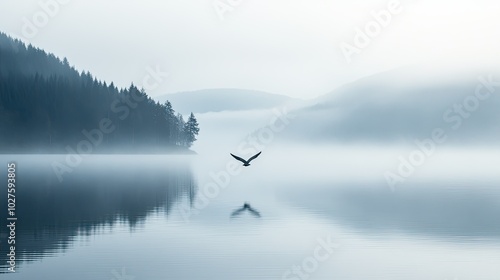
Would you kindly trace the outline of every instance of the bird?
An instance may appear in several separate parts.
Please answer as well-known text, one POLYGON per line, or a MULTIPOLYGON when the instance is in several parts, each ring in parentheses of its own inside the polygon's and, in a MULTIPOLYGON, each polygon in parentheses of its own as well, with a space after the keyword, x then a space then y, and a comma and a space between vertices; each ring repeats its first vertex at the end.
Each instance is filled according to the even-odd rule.
POLYGON ((249 203, 247 202, 246 201, 242 207, 232 212, 231 217, 232 218, 239 216, 244 212, 247 211, 254 216, 258 218, 260 218, 261 217, 260 212, 251 207, 249 203))
POLYGON ((247 160, 245 160, 242 158, 231 153, 230 152, 231 156, 232 156, 237 160, 243 162, 243 166, 248 167, 246 166, 250 166, 250 162, 259 156, 262 152, 260 152, 256 154, 247 160))

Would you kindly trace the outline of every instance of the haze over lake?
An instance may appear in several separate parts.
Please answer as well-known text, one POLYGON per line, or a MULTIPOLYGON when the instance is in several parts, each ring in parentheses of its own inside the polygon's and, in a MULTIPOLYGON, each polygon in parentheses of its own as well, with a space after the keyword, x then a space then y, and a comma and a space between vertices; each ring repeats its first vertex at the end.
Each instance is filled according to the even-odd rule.
POLYGON ((157 155, 145 156, 90 155, 60 183, 50 168, 53 161, 64 160, 64 155, 1 155, 2 164, 15 159, 18 166, 18 272, 2 275, 6 279, 112 279, 124 274, 144 279, 300 279, 292 270, 297 265, 312 279, 452 279, 460 274, 465 279, 494 279, 499 272, 500 228, 498 222, 500 191, 495 167, 500 164, 499 150, 463 149, 446 148, 440 151, 403 184, 392 191, 384 179, 384 171, 397 169, 397 157, 412 151, 408 148, 391 148, 373 145, 357 146, 336 145, 312 146, 290 142, 276 135, 273 141, 265 145, 262 155, 253 162, 251 168, 240 168, 236 176, 230 176, 226 187, 224 175, 227 164, 234 161, 225 151, 235 151, 248 135, 232 129, 231 122, 258 127, 274 114, 270 111, 201 114, 199 123, 208 127, 215 124, 230 128, 205 134, 194 148, 199 155, 179 156, 157 155), (333 243, 331 251, 321 251, 326 260, 308 263, 307 258, 314 257, 314 250, 329 240, 333 243), (259 219, 247 212, 231 219, 231 214, 247 202, 262 215, 259 219), (231 139, 221 141, 224 132, 236 135, 231 139), (205 189, 212 183, 218 184, 218 189, 205 189), (222 125, 220 119, 230 120, 222 125), (215 138, 220 145, 212 145, 215 138))

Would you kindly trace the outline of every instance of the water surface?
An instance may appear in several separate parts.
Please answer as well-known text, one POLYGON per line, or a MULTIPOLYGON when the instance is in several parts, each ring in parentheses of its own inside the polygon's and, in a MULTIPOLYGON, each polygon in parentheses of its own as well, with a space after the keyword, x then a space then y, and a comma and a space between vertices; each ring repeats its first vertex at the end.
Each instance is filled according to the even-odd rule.
MULTIPOLYGON (((225 177, 226 165, 231 159, 217 156, 215 151, 196 156, 119 156, 95 155, 87 157, 60 181, 52 170, 54 161, 64 162, 64 156, 4 155, 0 157, 2 166, 14 159, 17 164, 17 216, 16 239, 17 273, 4 273, 1 279, 125 279, 129 275, 137 279, 386 279, 497 279, 500 274, 500 191, 495 180, 481 173, 466 180, 422 172, 395 192, 388 188, 375 165, 370 162, 313 160, 320 158, 310 150, 301 155, 301 161, 283 160, 290 151, 270 148, 250 168, 240 169, 238 175, 225 177), (258 215, 241 207, 246 201, 258 215), (216 182, 218 189, 207 189, 207 185, 216 182), (324 242, 335 244, 325 249, 324 242)), ((6 271, 6 231, 2 226, 1 269, 6 271)), ((2 225, 7 217, 2 209, 2 225)), ((6 168, 0 178, 5 182, 6 168)))

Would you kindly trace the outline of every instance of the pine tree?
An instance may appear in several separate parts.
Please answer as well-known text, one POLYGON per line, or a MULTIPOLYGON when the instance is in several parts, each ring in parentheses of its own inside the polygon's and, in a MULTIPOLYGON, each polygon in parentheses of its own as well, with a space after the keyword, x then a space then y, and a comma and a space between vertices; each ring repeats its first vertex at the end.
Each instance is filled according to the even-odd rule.
POLYGON ((178 113, 177 116, 177 127, 179 134, 178 132, 177 144, 182 146, 186 146, 186 135, 184 130, 186 124, 183 118, 182 114, 178 113))
POLYGON ((163 105, 165 113, 165 117, 167 128, 168 137, 172 143, 176 143, 180 132, 178 128, 178 121, 171 103, 167 100, 163 105))
POLYGON ((186 145, 190 148, 193 143, 193 142, 197 140, 196 136, 198 135, 199 131, 198 123, 193 113, 192 112, 185 125, 185 129, 184 129, 186 140, 186 145))

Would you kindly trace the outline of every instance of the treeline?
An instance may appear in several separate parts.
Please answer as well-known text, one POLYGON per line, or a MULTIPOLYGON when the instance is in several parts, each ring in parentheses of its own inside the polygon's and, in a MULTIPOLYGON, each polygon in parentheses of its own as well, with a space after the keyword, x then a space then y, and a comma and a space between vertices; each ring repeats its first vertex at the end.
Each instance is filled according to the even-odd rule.
POLYGON ((145 91, 133 85, 125 89, 119 89, 112 83, 101 82, 87 72, 79 72, 64 59, 62 60, 37 48, 28 46, 0 32, 0 152, 66 152, 68 146, 75 147, 84 140, 94 140, 94 151, 136 152, 153 151, 166 151, 174 149, 186 149, 192 145, 199 131, 198 124, 193 114, 185 121, 181 114, 176 114, 170 103, 161 104, 148 97, 145 91), (89 139, 88 135, 94 135, 94 139, 89 139))

